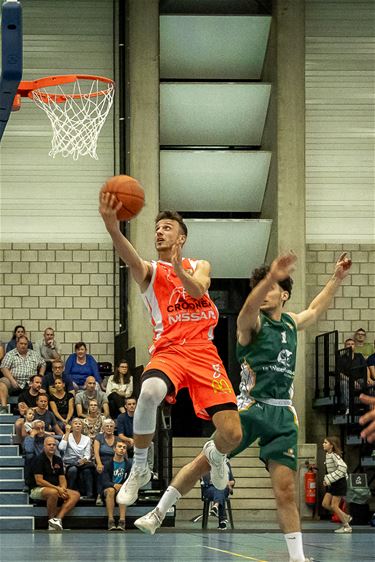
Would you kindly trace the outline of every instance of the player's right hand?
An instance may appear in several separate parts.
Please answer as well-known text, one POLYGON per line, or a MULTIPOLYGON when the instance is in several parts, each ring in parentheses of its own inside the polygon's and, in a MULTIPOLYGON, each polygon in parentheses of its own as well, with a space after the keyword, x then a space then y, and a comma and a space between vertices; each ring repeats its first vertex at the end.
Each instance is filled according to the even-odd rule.
POLYGON ((275 282, 281 281, 285 279, 292 274, 295 269, 295 265, 297 260, 297 256, 293 251, 289 251, 289 252, 283 255, 277 257, 272 263, 270 269, 270 273, 275 282))
POLYGON ((122 208, 122 203, 118 201, 114 195, 108 192, 104 192, 105 186, 103 186, 100 191, 99 196, 99 211, 107 227, 116 225, 116 227, 118 223, 117 216, 117 212, 122 208))

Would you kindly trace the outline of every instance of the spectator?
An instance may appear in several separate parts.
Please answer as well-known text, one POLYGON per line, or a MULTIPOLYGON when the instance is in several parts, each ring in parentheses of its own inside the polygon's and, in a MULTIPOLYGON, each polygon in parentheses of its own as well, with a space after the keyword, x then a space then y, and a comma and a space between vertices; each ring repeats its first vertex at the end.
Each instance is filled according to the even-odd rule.
POLYGON ((88 376, 93 376, 98 383, 101 384, 101 377, 100 377, 98 365, 94 357, 87 353, 87 345, 83 342, 79 342, 75 344, 75 353, 71 354, 68 358, 65 365, 65 373, 71 375, 75 390, 83 389, 88 376))
MULTIPOLYGON (((368 356, 367 360, 368 372, 368 385, 372 386, 375 385, 375 352, 368 356)), ((375 339, 374 341, 374 351, 375 349, 375 339)))
POLYGON ((52 437, 46 437, 44 441, 44 448, 42 453, 35 458, 32 468, 31 487, 30 497, 35 500, 46 500, 47 504, 48 520, 48 530, 53 531, 63 531, 62 521, 64 517, 76 504, 80 498, 79 492, 68 489, 64 471, 62 459, 56 455, 56 440, 52 437), (58 510, 58 504, 59 498, 63 503, 58 510))
POLYGON ((71 426, 67 423, 64 436, 59 445, 59 450, 64 453, 63 460, 66 471, 66 477, 69 489, 79 489, 83 494, 83 499, 88 499, 93 497, 94 474, 94 466, 91 460, 91 442, 89 437, 82 434, 83 424, 81 418, 73 418, 71 426))
POLYGON ((28 338, 22 335, 17 339, 16 348, 8 352, 3 359, 1 363, 1 369, 4 376, 0 381, 0 398, 1 402, 0 413, 7 413, 7 406, 9 393, 18 395, 27 384, 31 376, 38 373, 42 376, 45 371, 45 361, 34 351, 28 348, 28 338))
MULTIPOLYGON (((107 460, 112 460, 114 453, 114 448, 116 444, 120 439, 114 435, 115 423, 112 419, 108 418, 103 421, 102 429, 103 433, 98 433, 94 440, 94 453, 96 469, 99 475, 103 472, 104 464, 107 460)), ((96 505, 102 505, 102 501, 100 493, 97 498, 96 505)))
POLYGON ((89 437, 91 441, 91 446, 92 460, 94 460, 94 439, 98 433, 102 432, 102 428, 103 422, 106 419, 104 415, 101 414, 99 410, 97 401, 94 399, 89 401, 88 412, 86 416, 83 420, 83 433, 89 437))
POLYGON ((66 387, 66 391, 74 391, 74 387, 72 378, 64 372, 64 364, 61 359, 57 359, 52 361, 52 372, 47 374, 43 377, 42 386, 46 391, 49 395, 49 387, 54 385, 56 377, 62 377, 66 387))
POLYGON ((31 432, 33 427, 32 426, 35 417, 35 413, 33 408, 28 408, 26 411, 24 418, 24 429, 26 434, 29 435, 31 432))
POLYGON ((349 524, 352 519, 352 517, 341 510, 339 506, 342 497, 346 496, 347 488, 347 466, 341 457, 342 452, 340 446, 340 440, 336 437, 326 437, 323 442, 323 449, 326 454, 325 464, 327 473, 324 477, 323 484, 327 489, 322 502, 322 506, 326 509, 334 513, 344 525, 333 532, 337 533, 351 533, 352 529, 349 524))
POLYGON ((74 393, 66 391, 64 382, 62 377, 56 377, 54 386, 49 386, 50 392, 49 399, 50 405, 50 409, 55 416, 60 427, 64 430, 66 424, 70 423, 74 413, 74 393))
POLYGON ((44 330, 43 337, 41 341, 38 346, 40 356, 47 362, 46 371, 50 373, 52 368, 51 365, 52 361, 56 359, 60 359, 61 354, 61 350, 60 345, 55 339, 55 334, 53 328, 49 327, 44 330))
POLYGON ((355 342, 353 338, 347 338, 344 343, 344 348, 351 350, 349 355, 339 357, 338 366, 340 374, 340 394, 342 408, 345 409, 345 413, 348 414, 349 402, 349 378, 353 377, 355 387, 357 390, 361 388, 361 380, 363 385, 363 383, 366 378, 367 374, 366 360, 361 353, 355 353, 355 342))
POLYGON ((4 343, 0 340, 0 362, 1 362, 5 354, 5 347, 4 343))
POLYGON ((109 417, 109 413, 108 400, 104 392, 97 388, 96 381, 93 376, 88 376, 86 380, 85 386, 85 390, 81 391, 76 394, 75 401, 76 409, 78 417, 85 417, 88 411, 89 400, 96 399, 98 404, 99 409, 104 413, 105 417, 109 417))
POLYGON ((48 432, 53 432, 58 435, 63 435, 63 433, 59 426, 53 413, 48 410, 48 397, 44 394, 40 394, 37 399, 37 405, 35 409, 35 418, 44 421, 45 425, 45 430, 48 432))
POLYGON ((119 440, 115 446, 113 459, 105 461, 102 472, 100 476, 100 488, 102 492, 102 498, 105 502, 108 519, 108 531, 118 530, 125 531, 125 526, 126 506, 123 504, 119 504, 119 519, 117 527, 115 523, 114 516, 115 499, 119 490, 126 479, 130 469, 130 465, 127 459, 126 452, 126 445, 119 440))
MULTIPOLYGON (((137 400, 133 397, 125 399, 125 407, 126 411, 124 414, 120 414, 117 419, 117 432, 120 439, 126 444, 129 458, 133 458, 134 452, 133 425, 134 415, 137 403, 137 400)), ((147 453, 147 460, 149 468, 153 473, 154 463, 154 444, 152 441, 147 453)))
POLYGON ((354 336, 355 346, 354 351, 357 353, 361 353, 365 358, 365 359, 374 352, 374 349, 371 343, 365 341, 366 339, 366 332, 363 328, 359 328, 355 333, 354 336))
POLYGON ((27 489, 23 490, 28 492, 28 487, 30 483, 31 467, 35 457, 43 452, 44 442, 45 437, 49 436, 51 434, 47 432, 46 433, 44 421, 35 419, 31 424, 31 431, 25 438, 23 444, 23 450, 25 455, 24 476, 27 489))
POLYGON ((114 374, 109 377, 106 388, 106 394, 108 398, 110 414, 113 419, 116 419, 120 413, 125 413, 125 409, 124 405, 125 399, 131 396, 133 392, 133 378, 131 375, 127 361, 122 360, 116 369, 114 374))
POLYGON ((18 408, 27 406, 35 409, 36 405, 37 398, 41 392, 42 388, 42 376, 38 375, 32 375, 29 380, 28 385, 18 396, 18 408))
MULTIPOLYGON (((18 342, 19 337, 24 336, 26 336, 26 331, 23 325, 16 325, 13 331, 11 340, 7 343, 6 348, 6 353, 16 348, 17 340, 18 342)), ((33 346, 30 340, 28 340, 28 348, 32 350, 33 346)))
POLYGON ((232 495, 235 482, 229 461, 227 459, 228 477, 228 482, 227 487, 223 490, 219 490, 213 486, 211 479, 211 474, 209 473, 203 476, 201 481, 203 497, 207 500, 213 502, 210 511, 210 515, 213 515, 219 519, 218 530, 227 530, 226 505, 226 500, 231 493, 232 495))

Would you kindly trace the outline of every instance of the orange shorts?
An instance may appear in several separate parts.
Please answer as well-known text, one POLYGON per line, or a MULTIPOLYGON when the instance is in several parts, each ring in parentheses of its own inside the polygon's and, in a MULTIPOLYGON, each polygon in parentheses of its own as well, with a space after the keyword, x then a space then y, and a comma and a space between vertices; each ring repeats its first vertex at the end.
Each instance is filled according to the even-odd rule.
POLYGON ((236 396, 223 364, 214 345, 210 341, 203 344, 172 345, 156 351, 142 374, 146 376, 148 371, 155 369, 162 371, 168 377, 175 387, 175 391, 167 396, 166 400, 171 403, 175 403, 175 399, 179 390, 187 387, 194 406, 195 413, 199 417, 205 419, 211 419, 205 408, 228 403, 236 403, 236 396))

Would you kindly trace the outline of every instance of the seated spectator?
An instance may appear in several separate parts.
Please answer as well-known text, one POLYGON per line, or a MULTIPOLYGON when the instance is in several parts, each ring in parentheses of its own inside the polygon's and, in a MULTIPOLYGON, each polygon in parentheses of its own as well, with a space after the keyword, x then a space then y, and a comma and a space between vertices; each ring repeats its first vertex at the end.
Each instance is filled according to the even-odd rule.
POLYGON ((28 384, 24 389, 18 396, 18 408, 27 406, 35 409, 36 405, 37 398, 41 392, 43 379, 41 375, 36 374, 31 376, 28 382, 28 384))
MULTIPOLYGON (((133 424, 135 408, 136 410, 137 400, 133 397, 125 399, 125 407, 126 411, 124 414, 120 414, 117 419, 117 432, 119 437, 127 446, 128 457, 132 458, 134 454, 133 424)), ((154 443, 152 442, 148 450, 147 457, 147 461, 151 471, 153 473, 154 463, 154 443)))
POLYGON ((47 504, 48 520, 48 530, 53 531, 63 531, 62 521, 65 516, 76 504, 80 500, 80 495, 78 491, 68 489, 62 459, 56 455, 56 440, 52 437, 46 437, 44 441, 44 448, 42 453, 35 458, 32 468, 30 497, 35 500, 46 500, 47 504), (58 508, 59 499, 63 501, 62 505, 58 508))
MULTIPOLYGON (((375 385, 375 352, 368 356, 367 360, 368 372, 368 385, 371 386, 375 385)), ((375 349, 375 339, 374 341, 374 351, 375 349)))
MULTIPOLYGON (((17 340, 18 342, 19 337, 24 336, 26 336, 26 331, 23 325, 16 325, 13 331, 11 340, 7 343, 5 351, 7 353, 12 350, 16 348, 17 340)), ((28 340, 28 349, 33 349, 32 341, 28 340)))
POLYGON ((64 432, 66 424, 69 424, 74 414, 74 393, 66 391, 64 380, 60 377, 56 377, 54 386, 50 386, 49 402, 50 408, 57 420, 57 422, 64 432))
POLYGON ((88 499, 94 497, 93 493, 94 479, 94 466, 91 460, 91 442, 89 437, 82 434, 82 430, 83 424, 81 418, 73 418, 71 426, 67 423, 63 438, 60 442, 59 447, 60 452, 64 452, 63 460, 66 471, 66 477, 69 489, 78 489, 83 495, 83 499, 88 499))
POLYGON ((54 385, 56 377, 62 377, 66 387, 67 392, 74 391, 74 387, 72 378, 64 372, 64 364, 61 359, 57 359, 52 361, 52 372, 44 375, 42 382, 42 386, 46 391, 49 395, 49 387, 54 385))
POLYGON ((355 343, 354 352, 356 353, 360 353, 366 358, 373 353, 374 353, 374 349, 371 343, 365 341, 366 339, 366 332, 363 328, 359 328, 355 333, 353 338, 355 343))
POLYGON ((56 419, 53 413, 48 410, 48 397, 44 394, 40 394, 37 399, 37 405, 34 411, 36 420, 38 419, 44 421, 45 425, 45 430, 48 432, 53 432, 57 435, 63 436, 63 432, 57 423, 56 419))
POLYGON ((28 338, 25 336, 20 336, 17 341, 16 348, 8 352, 3 359, 1 363, 1 369, 4 376, 0 380, 0 398, 1 402, 0 413, 7 413, 8 396, 11 394, 19 395, 29 381, 30 377, 38 373, 43 376, 45 369, 45 361, 35 351, 28 348, 28 338))
POLYGON ((45 437, 52 435, 45 431, 45 426, 44 421, 40 420, 34 420, 31 424, 31 429, 30 433, 26 435, 23 444, 23 449, 25 456, 24 475, 26 487, 28 487, 30 483, 31 466, 35 457, 43 452, 44 443, 45 437))
POLYGON ((114 374, 109 377, 106 388, 106 394, 108 398, 110 413, 111 417, 115 420, 120 413, 125 413, 125 409, 124 405, 125 399, 131 396, 133 392, 133 378, 130 373, 128 363, 124 360, 122 360, 116 369, 114 374))
POLYGON ((105 503, 108 519, 108 531, 118 530, 125 531, 125 525, 126 507, 123 503, 119 505, 119 520, 116 528, 114 517, 115 499, 122 485, 125 481, 130 470, 130 466, 126 454, 126 445, 119 440, 115 446, 113 459, 105 461, 101 475, 99 484, 102 492, 102 499, 105 503))
POLYGON ((33 408, 28 408, 26 411, 24 418, 24 430, 27 436, 31 433, 32 429, 32 421, 33 423, 35 417, 35 413, 33 408))
POLYGON ((97 434, 102 432, 102 428, 103 422, 106 419, 104 415, 101 414, 99 410, 97 401, 94 399, 89 401, 88 412, 86 416, 83 420, 83 434, 89 436, 91 441, 91 446, 92 460, 94 460, 94 440, 97 434))
POLYGON ((61 358, 61 348, 59 343, 55 339, 55 334, 53 328, 49 327, 44 330, 43 337, 41 341, 38 345, 39 354, 46 362, 46 372, 50 373, 52 369, 52 361, 61 358))
POLYGON ((88 376, 86 380, 85 386, 85 390, 78 392, 75 397, 75 401, 76 409, 78 417, 85 417, 88 411, 89 401, 93 399, 97 401, 99 409, 104 413, 105 417, 109 417, 109 413, 108 400, 104 392, 97 388, 96 381, 93 376, 88 376))
POLYGON ((346 356, 340 356, 338 362, 338 367, 340 374, 340 384, 341 406, 345 409, 345 413, 348 413, 349 403, 349 379, 352 378, 356 389, 360 390, 363 383, 367 376, 367 368, 365 359, 361 353, 355 353, 355 341, 351 338, 347 338, 344 343, 344 348, 350 348, 350 355, 346 356))
POLYGON ((1 362, 5 354, 5 347, 4 343, 0 340, 0 362, 1 362))
MULTIPOLYGON (((115 423, 112 419, 108 418, 103 421, 102 429, 103 433, 98 433, 94 440, 94 454, 97 473, 102 474, 104 467, 104 463, 109 460, 112 460, 114 453, 114 448, 116 444, 120 439, 114 435, 115 423)), ((100 494, 98 494, 96 505, 102 505, 102 500, 100 494)))
POLYGON ((98 365, 94 357, 87 353, 87 345, 83 342, 79 342, 75 344, 75 353, 71 354, 68 358, 65 365, 65 373, 71 376, 75 390, 83 389, 88 376, 93 376, 98 383, 101 384, 101 377, 100 377, 98 365))
POLYGON ((227 459, 228 473, 228 482, 227 487, 223 490, 219 490, 213 486, 210 473, 203 476, 201 481, 203 497, 211 502, 213 502, 211 507, 210 514, 219 518, 218 530, 227 530, 226 507, 226 500, 231 493, 232 495, 235 482, 229 461, 227 459))

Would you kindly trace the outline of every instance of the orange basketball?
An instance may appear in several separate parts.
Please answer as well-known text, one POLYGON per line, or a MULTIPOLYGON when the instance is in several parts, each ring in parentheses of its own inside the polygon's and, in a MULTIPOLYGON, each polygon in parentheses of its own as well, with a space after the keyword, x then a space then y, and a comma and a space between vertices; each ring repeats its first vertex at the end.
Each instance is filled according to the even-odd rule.
POLYGON ((119 175, 111 178, 105 183, 104 192, 112 193, 121 204, 123 205, 117 213, 117 219, 123 221, 132 219, 139 213, 143 206, 145 197, 144 195, 144 191, 139 182, 135 179, 126 175, 119 175))

